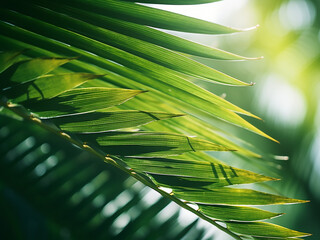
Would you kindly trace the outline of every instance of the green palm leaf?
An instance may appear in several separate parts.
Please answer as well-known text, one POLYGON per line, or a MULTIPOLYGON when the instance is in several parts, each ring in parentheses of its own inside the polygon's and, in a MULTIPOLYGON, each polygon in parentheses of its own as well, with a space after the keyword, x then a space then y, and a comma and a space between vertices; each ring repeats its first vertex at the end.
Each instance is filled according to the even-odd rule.
POLYGON ((77 135, 83 142, 92 142, 98 144, 99 148, 103 150, 107 154, 126 156, 165 156, 176 155, 188 152, 203 151, 205 150, 210 151, 229 151, 231 150, 220 145, 203 140, 175 134, 152 132, 146 132, 142 131, 140 132, 112 132, 92 134, 85 134, 77 135))
POLYGON ((154 121, 176 117, 183 116, 180 114, 175 114, 156 112, 149 112, 132 110, 130 111, 112 111, 102 110, 84 114, 66 116, 54 118, 50 118, 49 121, 54 122, 60 128, 65 131, 69 131, 79 133, 89 133, 100 132, 104 131, 117 130, 122 128, 126 128, 135 127, 149 123, 154 121))
POLYGON ((304 237, 309 235, 310 234, 295 231, 279 226, 269 223, 253 222, 255 223, 234 223, 228 222, 230 223, 227 223, 228 228, 231 229, 236 232, 247 235, 259 236, 266 237, 283 238, 285 237, 289 238, 294 237, 304 237))
MULTIPOLYGON (((154 158, 125 158, 124 160, 131 168, 144 172, 151 173, 154 179, 158 182, 165 185, 166 187, 173 186, 183 186, 183 184, 198 184, 198 187, 202 187, 206 188, 215 186, 218 187, 226 185, 255 182, 264 181, 276 180, 276 179, 264 176, 248 171, 231 167, 220 163, 211 163, 206 161, 185 159, 176 159, 154 158), (158 175, 160 174, 164 174, 166 176, 158 175)), ((188 188, 188 185, 184 186, 188 188)))
POLYGON ((204 190, 200 189, 198 190, 186 188, 178 188, 173 191, 176 196, 185 200, 190 201, 202 203, 213 204, 219 204, 242 205, 261 205, 284 204, 301 203, 306 201, 296 199, 292 199, 276 195, 261 192, 249 189, 222 188, 208 190, 204 190))
POLYGON ((273 218, 282 215, 281 213, 274 213, 256 208, 239 206, 235 206, 215 205, 203 205, 199 204, 199 211, 200 211, 209 216, 216 219, 231 221, 252 221, 263 220, 273 218))

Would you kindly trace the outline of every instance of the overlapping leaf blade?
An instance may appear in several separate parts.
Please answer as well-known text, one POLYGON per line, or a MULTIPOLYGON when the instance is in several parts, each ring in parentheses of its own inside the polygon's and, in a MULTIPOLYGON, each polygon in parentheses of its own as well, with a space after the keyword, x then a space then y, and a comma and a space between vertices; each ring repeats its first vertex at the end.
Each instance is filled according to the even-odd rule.
MULTIPOLYGON (((203 105, 208 105, 206 111, 210 111, 213 115, 232 123, 247 129, 275 141, 275 140, 256 128, 236 114, 230 111, 226 110, 218 105, 214 107, 209 107, 210 103, 206 101, 202 101, 205 99, 194 98, 191 104, 199 106, 199 104, 203 105)), ((174 93, 178 92, 182 98, 190 97, 190 93, 199 90, 197 86, 192 84, 189 82, 180 82, 178 88, 172 85, 168 86, 162 86, 157 83, 160 88, 170 89, 175 89, 174 90, 174 93), (188 88, 188 92, 184 89, 188 88)), ((161 72, 152 72, 151 76, 155 77, 159 80, 165 80, 170 83, 172 80, 173 85, 178 76, 173 76, 169 73, 166 75, 161 74, 161 72)), ((218 102, 227 103, 220 98, 211 98, 211 100, 218 100, 218 102)), ((171 90, 169 93, 170 95, 173 91, 171 90)), ((205 97, 205 93, 203 93, 203 97, 205 97)), ((228 106, 235 107, 230 105, 228 106)), ((79 38, 78 40, 77 42, 79 42, 79 38)))
POLYGON ((73 1, 63 2, 69 5, 99 13, 136 23, 164 29, 194 33, 215 34, 223 34, 243 31, 238 29, 227 27, 221 25, 174 13, 128 2, 109 0, 104 1, 102 0, 93 1, 77 0, 71 0, 73 1))
MULTIPOLYGON (((82 35, 78 33, 69 31, 63 28, 47 24, 36 19, 24 17, 21 15, 15 17, 24 18, 19 21, 25 27, 37 32, 45 32, 46 37, 54 38, 60 41, 63 41, 69 44, 76 42, 75 46, 124 65, 137 70, 140 69, 144 72, 153 76, 173 75, 177 74, 174 70, 184 73, 225 84, 245 86, 250 85, 225 74, 189 59, 183 56, 180 56, 174 53, 151 44, 150 45, 145 42, 144 45, 148 45, 148 48, 143 47, 143 51, 139 54, 139 46, 141 44, 140 40, 128 37, 105 30, 101 30, 103 38, 100 33, 100 39, 104 39, 105 43, 109 38, 113 39, 112 43, 117 46, 117 47, 112 46, 94 39, 95 36, 99 37, 98 33, 99 29, 90 27, 85 29, 86 31, 86 35, 90 35, 90 37, 82 35), (160 62, 165 65, 170 64, 169 68, 160 66, 148 60, 148 58, 145 59, 146 55, 149 55, 151 59, 160 58, 165 54, 164 58, 160 62), (125 50, 117 48, 122 42, 122 47, 126 46, 125 50), (143 55, 144 58, 137 56, 131 53, 133 50, 135 54, 143 55), (128 40, 123 41, 123 37, 128 40), (168 63, 164 60, 167 59, 168 63), (114 41, 116 38, 117 42, 114 41), (130 52, 127 51, 129 48, 130 52)), ((8 17, 15 15, 13 12, 1 11, 0 12, 8 17)), ((80 29, 85 27, 86 23, 82 22, 80 29)), ((32 8, 32 13, 36 10, 32 8)), ((48 11, 44 16, 48 16, 48 11)), ((73 29, 75 27, 69 26, 73 29)), ((56 19, 56 17, 50 19, 56 19)))
MULTIPOLYGON (((235 114, 232 115, 234 116, 230 116, 227 111, 225 112, 220 111, 219 109, 219 107, 217 107, 218 111, 215 111, 213 114, 220 117, 225 115, 226 113, 226 117, 223 117, 225 120, 230 121, 240 126, 244 127, 260 134, 266 137, 269 137, 260 131, 255 128, 242 119, 240 118, 235 114)), ((151 76, 159 79, 159 77, 164 80, 165 78, 166 84, 171 78, 174 83, 176 81, 172 78, 177 78, 177 76, 170 76, 169 72, 164 75, 158 75, 159 71, 155 72, 153 72, 151 76)), ((30 27, 35 26, 34 30, 40 29, 38 28, 40 27, 33 23, 27 25, 23 25, 26 27, 30 27)), ((84 47, 88 45, 92 45, 92 40, 90 44, 81 44, 80 47, 84 47)), ((110 50, 109 53, 103 56, 108 57, 110 56, 110 50)), ((26 22, 27 19, 23 19, 22 24, 26 22)), ((184 82, 183 84, 185 89, 185 85, 189 82, 184 82)), ((50 37, 57 37, 55 36, 59 34, 55 34, 50 37)), ((75 42, 79 42, 79 39, 72 41, 75 42)), ((54 33, 55 29, 53 29, 50 32, 54 33)), ((62 40, 60 41, 65 41, 65 35, 62 40)), ((141 64, 139 68, 142 66, 145 66, 145 64, 141 64)), ((15 16, 16 19, 20 17, 21 16, 15 16)), ((135 63, 135 67, 139 67, 136 64, 136 60, 135 63)), ((223 102, 220 98, 219 102, 222 103, 220 102, 224 103, 223 102)), ((47 29, 50 26, 46 25, 45 25, 47 29)), ((119 57, 120 52, 116 53, 119 57)), ((98 53, 101 54, 101 48, 98 53)), ((215 107, 210 109, 215 110, 216 110, 215 107)), ((117 61, 118 58, 114 59, 111 59, 117 61)), ((92 52, 92 49, 87 49, 92 52)), ((181 83, 180 88, 183 87, 181 83)), ((147 72, 148 75, 151 72, 147 72)), ((187 92, 190 93, 190 90, 187 92)), ((174 90, 178 90, 180 89, 176 89, 174 90)), ((204 103, 202 100, 202 104, 204 103)), ((205 94, 202 95, 205 96, 205 94)))
MULTIPOLYGON (((83 59, 93 64, 95 64, 109 70, 128 78, 127 80, 131 78, 138 82, 144 84, 144 88, 153 88, 168 95, 172 95, 171 91, 167 92, 167 88, 175 90, 175 97, 182 100, 189 95, 190 103, 196 106, 205 106, 213 103, 233 111, 252 116, 253 115, 228 102, 222 98, 208 92, 189 82, 178 82, 182 79, 178 76, 174 78, 170 75, 157 75, 157 81, 149 77, 138 73, 127 68, 124 68, 111 62, 110 62, 81 50, 61 44, 55 41, 51 41, 38 35, 37 36, 31 33, 18 28, 13 28, 7 25, 2 25, 4 31, 8 34, 12 31, 14 35, 18 34, 22 37, 26 37, 32 39, 32 42, 50 49, 54 49, 59 48, 65 54, 81 54, 83 59)), ((16 42, 12 39, 8 39, 2 38, 2 44, 17 44, 18 47, 20 43, 16 42)), ((74 60, 73 64, 82 68, 89 67, 81 62, 77 63, 76 64, 74 60)), ((23 23, 27 21, 27 19, 23 19, 23 23)), ((23 46, 29 46, 22 43, 23 46)), ((129 84, 128 82, 123 83, 129 84)))
POLYGON ((153 44, 105 29, 100 28, 82 21, 77 20, 61 14, 41 8, 35 7, 31 7, 29 12, 31 12, 33 17, 36 17, 51 23, 55 25, 72 31, 100 42, 117 48, 150 61, 166 67, 173 70, 193 76, 228 84, 235 85, 247 85, 247 84, 233 78, 182 55, 176 53, 153 44))
MULTIPOLYGON (((158 30, 150 27, 114 18, 111 18, 104 15, 90 13, 90 12, 64 5, 64 7, 59 9, 60 11, 74 17, 97 26, 129 36, 167 48, 176 51, 197 56, 215 59, 236 60, 241 60, 252 59, 245 57, 241 56, 215 48, 199 44, 158 30)), ((45 7, 49 7, 54 10, 57 10, 58 5, 52 2, 53 3, 46 3, 45 7)))
POLYGON ((11 67, 16 69, 9 69, 4 73, 2 75, 3 81, 1 81, 1 88, 10 87, 22 83, 24 83, 35 79, 45 74, 50 72, 57 67, 70 61, 72 59, 60 58, 51 58, 45 59, 42 58, 38 59, 34 59, 21 62, 11 67))
POLYGON ((61 94, 55 98, 39 101, 26 100, 28 101, 23 102, 24 106, 31 109, 41 117, 51 117, 81 113, 89 112, 114 106, 122 103, 137 95, 138 94, 144 91, 137 90, 121 89, 117 88, 113 89, 109 88, 102 88, 94 87, 92 88, 85 88, 73 89, 65 92, 61 94))
POLYGON ((69 73, 71 74, 49 75, 45 76, 12 87, 4 91, 3 94, 4 94, 15 102, 17 103, 22 102, 33 100, 39 100, 52 98, 68 90, 78 86, 85 82, 85 81, 99 77, 100 75, 91 74, 85 73, 69 73))

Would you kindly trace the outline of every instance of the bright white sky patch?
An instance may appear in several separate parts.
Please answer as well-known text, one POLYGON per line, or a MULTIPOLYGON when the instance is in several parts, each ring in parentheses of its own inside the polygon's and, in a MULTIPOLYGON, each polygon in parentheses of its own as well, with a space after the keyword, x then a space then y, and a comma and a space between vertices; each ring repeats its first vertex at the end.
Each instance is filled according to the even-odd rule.
POLYGON ((205 4, 195 5, 179 5, 173 6, 175 5, 148 4, 148 6, 156 7, 157 8, 174 12, 185 15, 212 22, 220 22, 225 19, 227 19, 231 16, 247 3, 248 0, 225 0, 218 2, 205 4))
POLYGON ((288 2, 283 3, 279 10, 279 17, 281 22, 283 26, 290 30, 299 30, 311 25, 314 20, 315 16, 315 10, 311 3, 304 0, 293 0, 288 2))
POLYGON ((141 190, 141 196, 143 196, 143 198, 141 200, 144 207, 148 207, 154 204, 160 199, 161 195, 157 192, 151 189, 146 187, 142 192, 141 190))
POLYGON ((293 127, 299 125, 304 119, 307 110, 306 107, 306 103, 304 98, 300 91, 284 81, 280 76, 270 74, 260 85, 260 87, 257 92, 258 94, 257 98, 259 103, 257 107, 260 111, 264 112, 268 115, 269 119, 273 119, 276 124, 280 124, 285 127, 293 127))

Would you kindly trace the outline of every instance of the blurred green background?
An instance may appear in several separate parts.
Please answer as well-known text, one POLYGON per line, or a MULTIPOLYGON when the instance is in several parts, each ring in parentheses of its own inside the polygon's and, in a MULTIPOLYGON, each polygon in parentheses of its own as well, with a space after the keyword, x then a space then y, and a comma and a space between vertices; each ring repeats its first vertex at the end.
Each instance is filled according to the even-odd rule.
MULTIPOLYGON (((288 1, 270 0, 266 1, 250 0, 247 1, 227 1, 219 3, 227 8, 232 8, 237 5, 238 9, 232 12, 230 17, 221 18, 221 22, 235 27, 248 27, 253 24, 260 24, 259 28, 250 32, 238 34, 231 36, 220 36, 212 39, 220 45, 214 45, 224 49, 251 57, 264 55, 264 59, 255 61, 226 63, 222 62, 203 61, 247 82, 251 81, 256 83, 255 87, 238 89, 204 85, 213 92, 226 95, 226 99, 260 116, 265 122, 254 122, 258 126, 273 137, 280 141, 280 144, 275 144, 248 133, 248 142, 257 143, 264 152, 289 157, 288 161, 278 162, 281 166, 280 174, 283 181, 272 184, 280 193, 288 196, 310 200, 310 203, 297 206, 291 206, 277 209, 288 214, 272 221, 294 229, 302 229, 313 234, 309 239, 320 239, 320 98, 320 0, 292 0, 288 1)), ((206 38, 207 44, 210 40, 206 38)))
MULTIPOLYGON (((284 226, 314 234, 307 239, 320 239, 320 141, 320 46, 320 0, 226 0, 211 4, 175 8, 162 6, 164 8, 227 25, 242 28, 250 27, 259 24, 259 28, 243 33, 225 36, 181 35, 192 40, 250 57, 265 56, 261 60, 227 62, 202 59, 197 60, 221 70, 244 81, 257 83, 252 87, 241 88, 220 86, 198 81, 202 86, 215 93, 225 96, 227 100, 261 117, 264 121, 248 120, 282 143, 277 144, 237 128, 229 128, 250 143, 258 145, 262 152, 280 156, 288 156, 289 160, 270 160, 273 156, 268 156, 261 161, 269 161, 273 164, 265 163, 271 173, 280 176, 284 180, 271 184, 272 190, 286 196, 311 200, 308 204, 292 206, 273 207, 274 211, 287 212, 285 216, 271 221, 284 226)), ((34 136, 33 126, 23 124, 1 117, 0 134, 1 139, 0 220, 0 239, 86 239, 93 234, 99 239, 206 239, 225 240, 229 238, 211 228, 205 233, 206 224, 181 210, 115 170, 73 148, 68 148, 47 134, 40 131, 34 136), (8 169, 16 174, 14 180, 8 169), (20 132, 23 127, 25 134, 20 132), (67 163, 61 159, 68 159, 67 163), (25 163, 21 164, 21 158, 25 163)), ((229 163, 233 165, 255 170, 249 163, 233 157, 229 163)))

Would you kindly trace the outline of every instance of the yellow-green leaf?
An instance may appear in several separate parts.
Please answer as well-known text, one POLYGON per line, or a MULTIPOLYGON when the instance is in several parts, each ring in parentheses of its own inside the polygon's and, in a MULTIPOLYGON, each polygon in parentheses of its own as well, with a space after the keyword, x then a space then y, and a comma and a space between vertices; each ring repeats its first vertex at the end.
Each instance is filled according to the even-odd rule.
POLYGON ((102 111, 68 116, 53 118, 49 120, 53 122, 63 130, 68 131, 81 133, 89 133, 106 131, 139 126, 154 121, 166 119, 176 117, 183 116, 180 114, 175 114, 156 112, 149 112, 132 110, 130 111, 102 111))
POLYGON ((79 138, 86 142, 96 144, 107 154, 126 156, 146 156, 150 157, 161 156, 178 155, 185 152, 206 151, 229 151, 231 150, 220 145, 199 139, 182 135, 165 133, 151 132, 105 132, 107 133, 85 134, 78 135, 79 138))
POLYGON ((242 205, 264 205, 281 204, 302 203, 307 201, 302 200, 294 199, 289 198, 262 192, 248 189, 241 189, 224 187, 224 188, 213 189, 207 190, 198 189, 178 188, 174 189, 174 194, 178 197, 186 200, 200 203, 215 204, 242 205))
POLYGON ((85 82, 85 81, 99 77, 100 75, 91 74, 87 73, 69 73, 71 74, 50 75, 46 75, 38 78, 12 87, 4 91, 3 94, 17 103, 32 100, 40 100, 52 98, 85 82))
POLYGON ((247 235, 276 238, 278 237, 282 238, 301 237, 309 236, 311 234, 296 231, 277 225, 269 223, 261 222, 241 223, 237 223, 229 222, 228 221, 227 226, 231 231, 242 234, 247 235))
POLYGON ((215 219, 230 221, 254 221, 268 219, 276 217, 282 215, 282 213, 275 213, 256 208, 240 206, 236 206, 216 205, 210 205, 198 204, 199 208, 199 211, 203 212, 206 215, 215 219))

